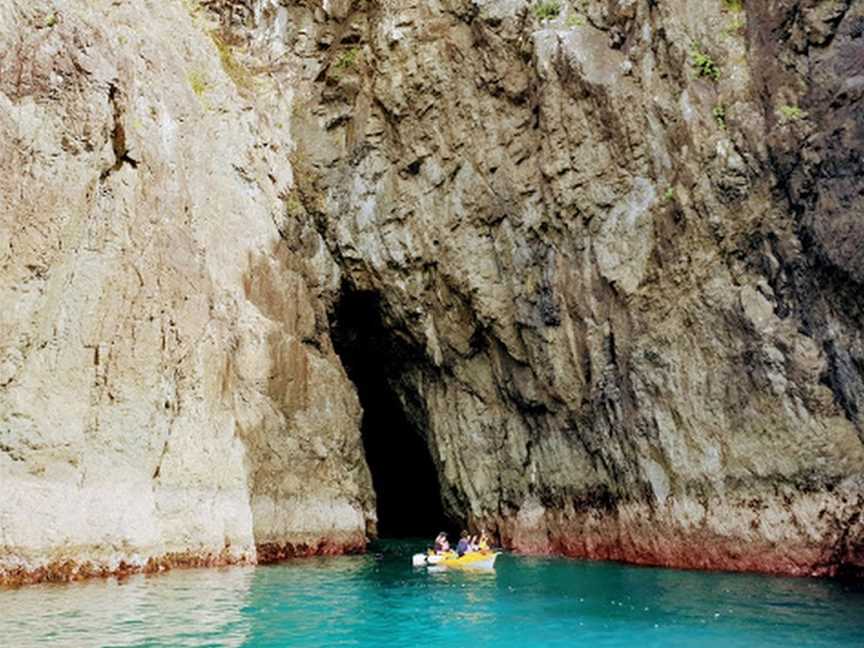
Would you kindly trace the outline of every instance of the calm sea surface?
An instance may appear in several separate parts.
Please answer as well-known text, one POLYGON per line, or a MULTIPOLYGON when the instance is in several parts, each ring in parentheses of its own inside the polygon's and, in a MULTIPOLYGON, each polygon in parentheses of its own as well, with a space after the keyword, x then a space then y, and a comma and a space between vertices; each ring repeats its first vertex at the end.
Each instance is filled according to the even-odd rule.
POLYGON ((98 580, 69 585, 0 590, 0 645, 9 647, 46 646, 440 646, 493 646, 500 648, 535 646, 702 646, 730 648, 736 646, 864 646, 864 586, 827 581, 730 574, 687 572, 568 560, 502 556, 494 573, 430 572, 410 567, 410 554, 423 543, 382 542, 367 556, 300 560, 272 567, 177 571, 155 577, 135 576, 122 581, 98 580))

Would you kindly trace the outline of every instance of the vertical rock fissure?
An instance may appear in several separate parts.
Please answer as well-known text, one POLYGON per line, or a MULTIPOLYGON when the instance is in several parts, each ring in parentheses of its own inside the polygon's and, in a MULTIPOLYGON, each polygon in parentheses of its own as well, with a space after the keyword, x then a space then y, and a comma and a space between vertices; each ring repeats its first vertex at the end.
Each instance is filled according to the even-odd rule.
POLYGON ((405 404, 407 385, 404 378, 415 368, 420 358, 409 342, 385 325, 379 296, 374 293, 346 289, 331 314, 331 333, 335 349, 356 389, 363 409, 361 429, 366 459, 370 469, 376 494, 379 537, 397 538, 414 537, 431 537, 442 528, 453 529, 455 525, 444 515, 438 472, 431 455, 423 416, 405 404))

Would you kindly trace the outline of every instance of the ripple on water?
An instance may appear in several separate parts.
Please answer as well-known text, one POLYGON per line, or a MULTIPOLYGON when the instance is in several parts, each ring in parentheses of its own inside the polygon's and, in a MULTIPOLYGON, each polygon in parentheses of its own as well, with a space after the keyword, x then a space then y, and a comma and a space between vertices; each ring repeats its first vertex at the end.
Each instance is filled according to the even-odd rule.
POLYGON ((502 557, 495 573, 430 572, 410 568, 409 556, 418 544, 382 543, 380 552, 365 556, 298 560, 271 567, 176 571, 167 574, 0 591, 0 636, 8 646, 191 646, 337 646, 494 645, 498 648, 514 646, 724 646, 864 646, 864 587, 828 581, 733 574, 686 572, 566 560, 502 557))

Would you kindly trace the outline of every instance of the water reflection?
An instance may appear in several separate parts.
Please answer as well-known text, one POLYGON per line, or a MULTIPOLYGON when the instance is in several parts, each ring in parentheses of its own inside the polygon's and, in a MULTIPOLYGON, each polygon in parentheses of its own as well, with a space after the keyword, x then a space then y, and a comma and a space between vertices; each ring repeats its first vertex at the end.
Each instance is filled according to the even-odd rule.
POLYGON ((241 611, 249 597, 254 570, 249 567, 220 570, 179 570, 156 576, 137 575, 124 579, 93 580, 65 585, 41 585, 0 592, 0 634, 2 645, 19 648, 48 645, 75 648, 83 646, 123 647, 156 645, 190 647, 219 645, 229 647, 242 646, 248 640, 250 621, 241 611))
POLYGON ((513 618, 522 624, 533 623, 529 611, 542 607, 546 618, 596 634, 594 645, 723 646, 783 645, 808 646, 864 646, 864 584, 841 582, 823 579, 789 578, 752 574, 685 571, 631 566, 609 563, 522 558, 518 567, 509 561, 502 566, 498 577, 527 612, 515 612, 513 618), (626 627, 631 640, 623 640, 620 633, 626 627))

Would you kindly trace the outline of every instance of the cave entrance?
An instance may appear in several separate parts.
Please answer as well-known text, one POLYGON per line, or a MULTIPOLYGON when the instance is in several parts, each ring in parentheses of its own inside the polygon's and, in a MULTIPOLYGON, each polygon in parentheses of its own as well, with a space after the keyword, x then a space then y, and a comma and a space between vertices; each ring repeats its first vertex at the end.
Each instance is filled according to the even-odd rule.
POLYGON ((453 531, 453 524, 447 520, 443 510, 437 470, 432 459, 424 431, 425 424, 420 413, 422 407, 406 408, 396 390, 400 378, 411 364, 419 359, 408 343, 384 325, 379 297, 373 292, 344 291, 331 316, 331 331, 334 347, 357 391, 363 411, 361 430, 367 463, 370 469, 377 500, 378 535, 385 538, 432 537, 440 530, 453 531))

